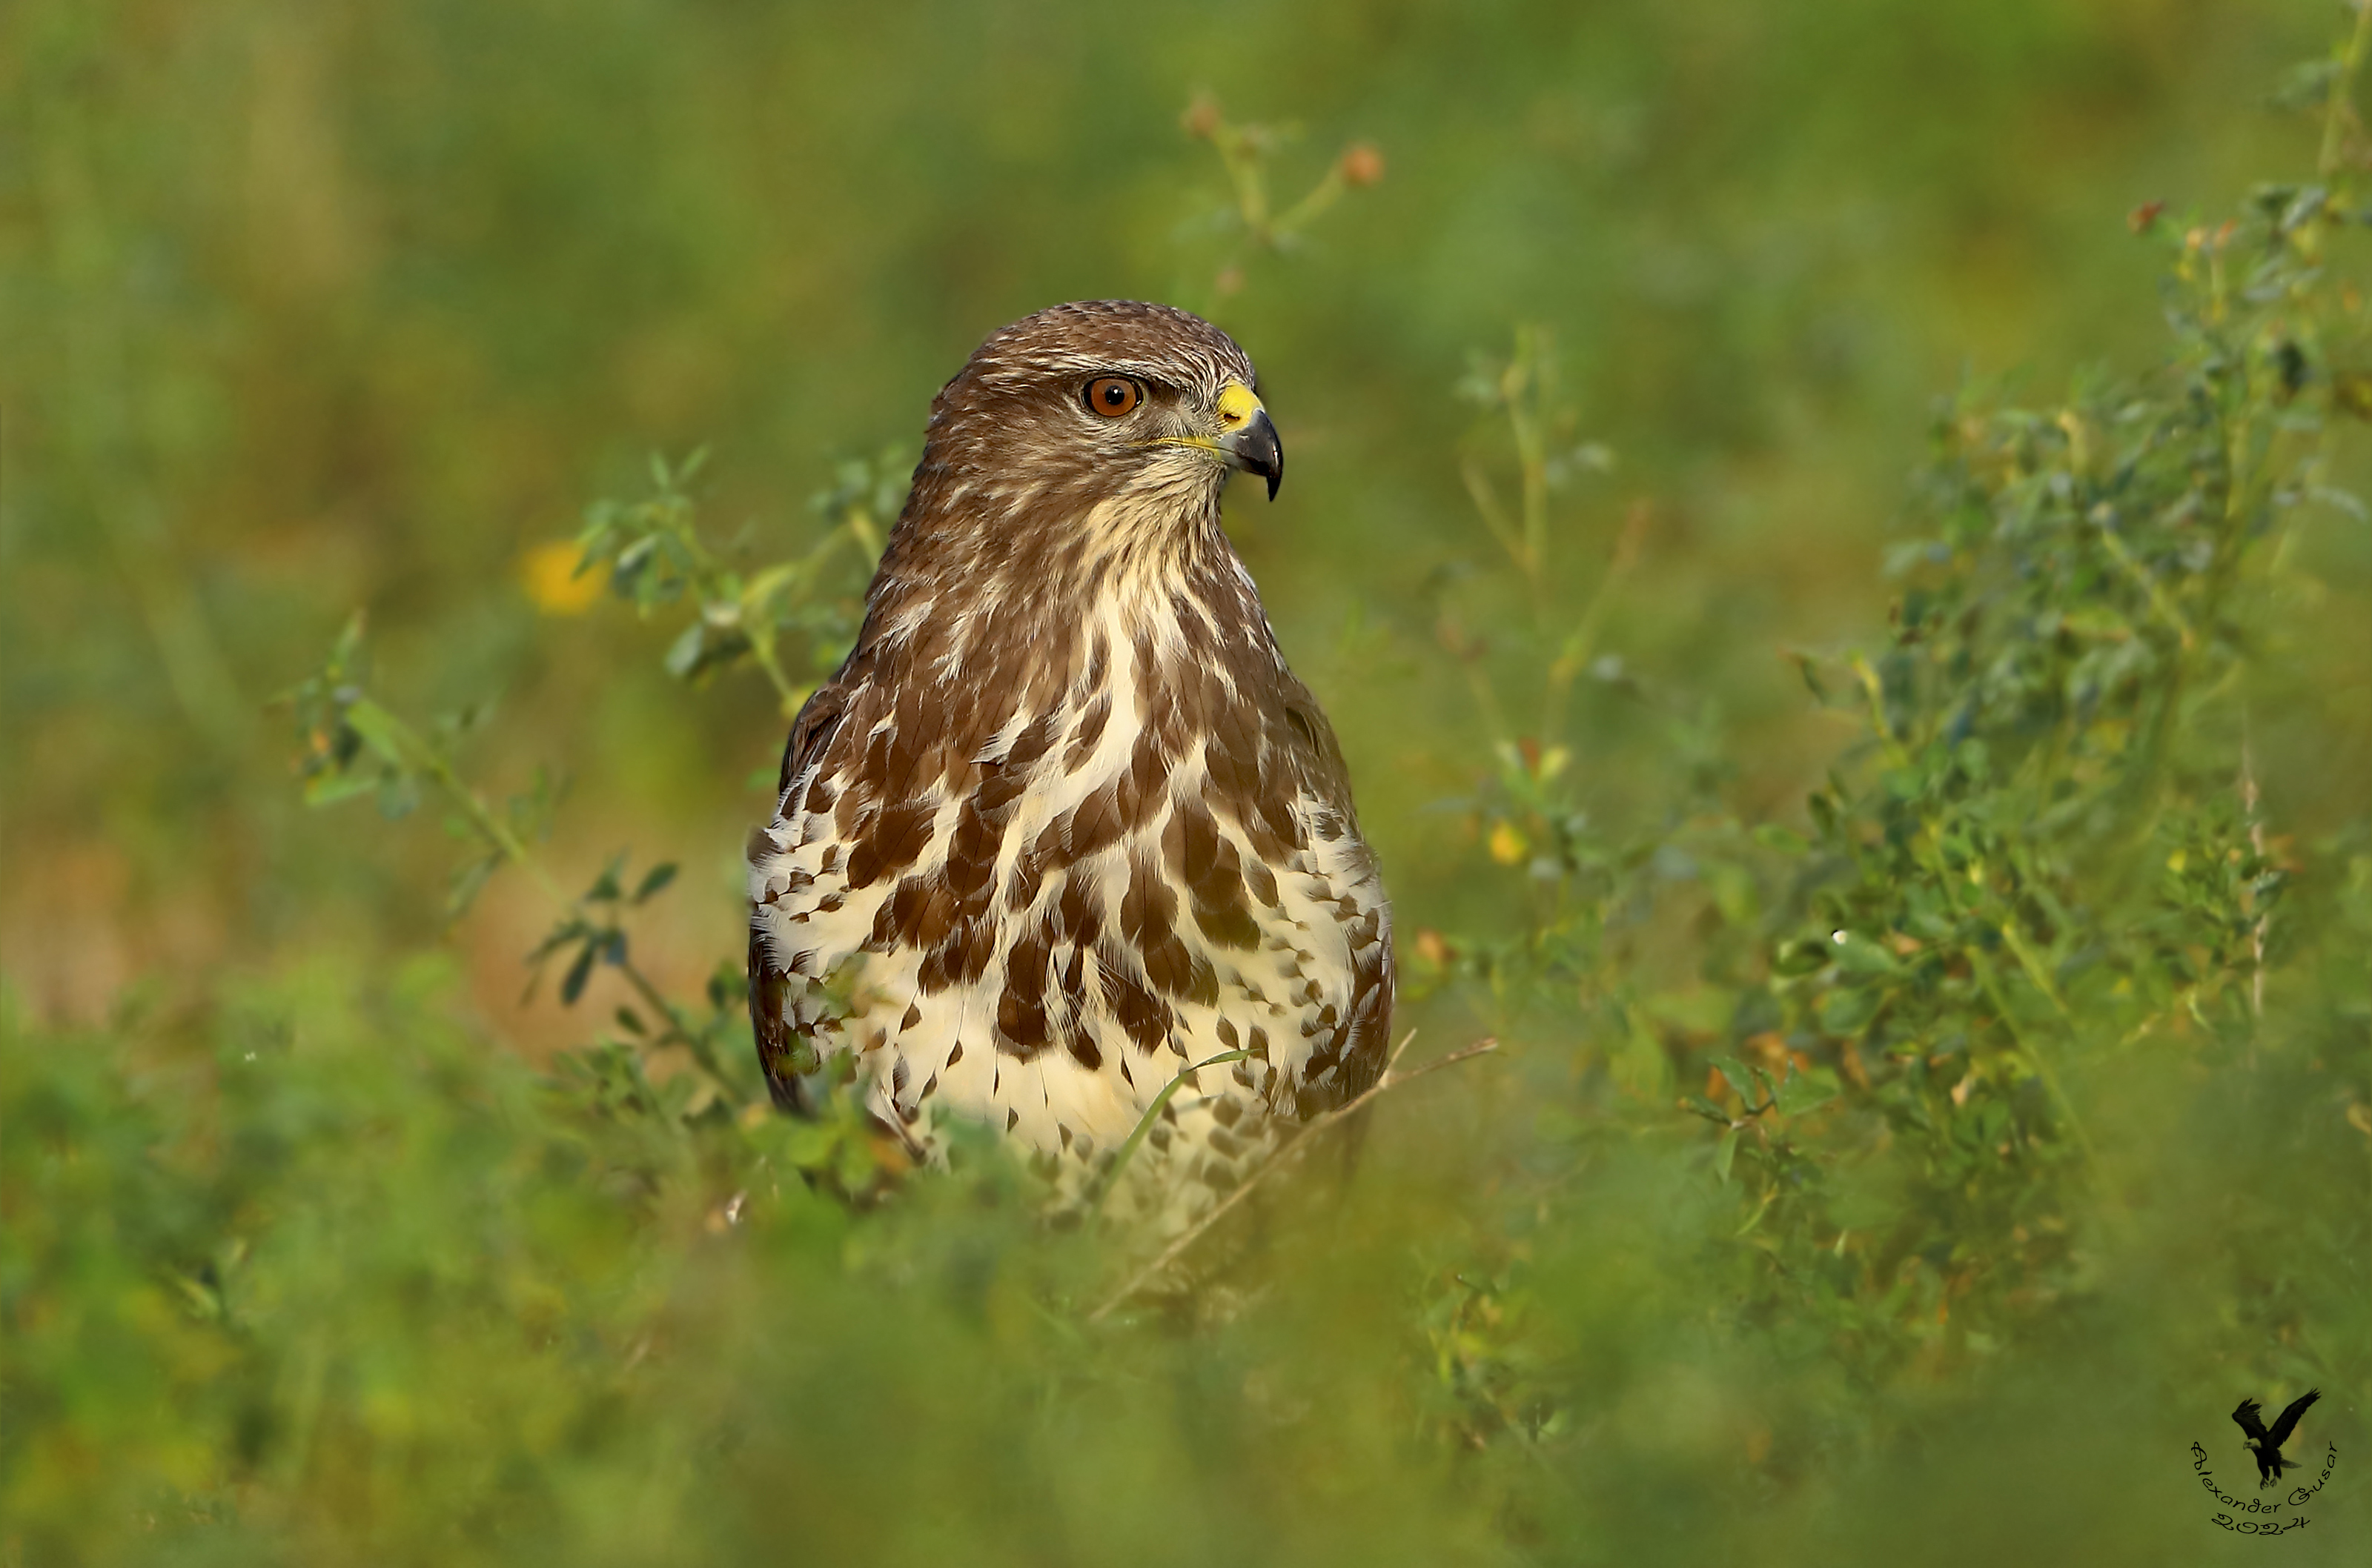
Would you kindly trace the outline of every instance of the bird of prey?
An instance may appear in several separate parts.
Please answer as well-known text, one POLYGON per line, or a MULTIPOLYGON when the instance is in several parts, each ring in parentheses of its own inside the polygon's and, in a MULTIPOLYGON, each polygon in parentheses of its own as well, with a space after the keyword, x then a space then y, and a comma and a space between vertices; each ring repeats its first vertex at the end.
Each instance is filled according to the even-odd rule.
POLYGON ((1374 857, 1358 831, 1343 756, 1319 703, 1285 666, 1251 578, 1221 528, 1221 491, 1236 470, 1279 486, 1284 455, 1250 359, 1231 338, 1199 318, 1158 304, 1108 301, 1055 306, 993 333, 935 400, 910 495, 879 563, 853 652, 795 718, 783 759, 777 812, 750 841, 751 1012, 761 1059, 780 1104, 811 1109, 837 1071, 916 1160, 943 1158, 947 1118, 1000 1128, 1071 1202, 1091 1192, 1165 1086, 1184 1076, 1131 1162, 1111 1207, 1175 1225, 1204 1210, 1299 1121, 1354 1098, 1379 1077, 1394 992, 1390 913, 1374 857))
POLYGON ((2246 1446, 2252 1451, 2261 1477, 2261 1490, 2277 1482, 2285 1468, 2296 1468, 2296 1461, 2285 1459, 2279 1451, 2296 1427, 2305 1410, 2319 1399, 2319 1389, 2312 1389, 2285 1408, 2269 1432, 2261 1421, 2259 1401, 2243 1399, 2231 1417, 2242 1428, 2246 1446))

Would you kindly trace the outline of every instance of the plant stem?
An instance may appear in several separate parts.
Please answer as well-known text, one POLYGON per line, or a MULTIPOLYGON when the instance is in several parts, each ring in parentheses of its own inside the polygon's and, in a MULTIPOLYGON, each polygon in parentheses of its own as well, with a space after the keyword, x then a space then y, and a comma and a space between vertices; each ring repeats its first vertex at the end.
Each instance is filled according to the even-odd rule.
POLYGON ((396 719, 407 747, 417 753, 424 770, 459 806, 475 829, 510 862, 527 873, 553 901, 565 905, 570 901, 552 876, 482 798, 460 779, 448 758, 424 741, 409 725, 396 719))
POLYGON ((1274 238, 1287 238, 1336 203, 1347 188, 1339 164, 1332 167, 1305 195, 1273 224, 1272 234, 1274 238))
POLYGON ((2328 180, 2338 172, 2343 147, 2343 129, 2355 82, 2372 36, 2372 0, 2355 0, 2356 20, 2340 57, 2339 69, 2333 74, 2326 104, 2324 132, 2318 164, 2319 175, 2328 180))
POLYGON ((1529 573, 1524 535, 1506 517, 1492 486, 1487 473, 1477 460, 1468 458, 1461 465, 1461 477, 1478 512, 1519 571, 1529 573))
MULTIPOLYGON (((448 759, 429 744, 408 723, 390 714, 390 720, 423 771, 457 804, 476 830, 510 863, 527 874, 553 903, 567 911, 577 908, 531 851, 459 776, 448 759)), ((612 963, 638 995, 664 1022, 667 1031, 661 1043, 670 1037, 686 1047, 703 1069, 723 1081, 722 1069, 708 1043, 677 1007, 631 959, 622 958, 612 963)))
MULTIPOLYGON (((1992 964, 1978 947, 1964 948, 1985 993, 1994 1005, 2020 1056, 2034 1066, 2079 1148, 2088 1172, 2098 1180, 2099 1175, 2098 1156, 2083 1123, 2049 1056, 2034 1048, 2017 1024, 1992 964)), ((2069 1026, 2073 1040, 2073 1020, 2054 989, 2038 970, 2031 952, 2006 922, 1999 929, 2028 974, 2069 1026)))
POLYGON ((787 679, 780 666, 774 651, 774 640, 771 628, 762 632, 750 633, 750 645, 752 656, 777 693, 780 711, 786 716, 794 714, 800 703, 802 694, 787 679))
POLYGON ((630 959, 621 959, 613 965, 634 990, 665 1021, 668 1032, 660 1038, 663 1044, 670 1037, 685 1046, 703 1069, 721 1082, 727 1082, 721 1063, 716 1059, 713 1049, 701 1032, 692 1028, 681 1013, 630 959))
POLYGON ((1413 1031, 1402 1040, 1378 1083, 1351 1102, 1314 1118, 1228 1193, 1088 1314, 1087 1322, 1099 1322, 1155 1278, 1244 1199, 1262 1180, 1299 1156, 1316 1138, 1357 1112, 1380 1095, 1429 1074, 1496 1050, 1496 1038, 1487 1037, 1404 1074, 1396 1074, 1397 1061, 1413 1036, 1413 1031))
POLYGON ((1117 1187, 1131 1161, 1153 1125, 1172 1100, 1180 1087, 1203 1069, 1245 1060, 1252 1053, 1246 1048, 1215 1055, 1181 1070, 1155 1096, 1114 1158, 1115 1162, 1099 1187, 1090 1209, 1091 1217, 1100 1218, 1107 1199, 1117 1187))
POLYGON ((1652 513, 1644 498, 1631 505, 1604 575, 1556 660, 1551 664, 1541 726, 1544 741, 1554 741, 1562 732, 1564 714, 1564 699, 1575 679, 1590 663, 1605 619, 1613 605, 1615 592, 1636 564, 1652 513))

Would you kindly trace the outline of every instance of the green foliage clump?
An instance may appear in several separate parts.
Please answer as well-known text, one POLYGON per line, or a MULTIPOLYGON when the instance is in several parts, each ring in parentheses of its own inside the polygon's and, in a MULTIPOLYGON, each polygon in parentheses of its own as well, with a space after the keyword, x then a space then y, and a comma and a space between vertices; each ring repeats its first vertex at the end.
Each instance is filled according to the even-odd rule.
MULTIPOLYGON (((2297 638, 2361 583, 2360 422, 2372 401, 2359 274, 2365 148, 2351 102, 2372 10, 2303 91, 2326 128, 2316 182, 2263 189, 2226 225, 2134 215, 2165 249, 2173 349, 2146 375, 2087 374, 2055 402, 1972 386, 1941 411, 1886 567, 1893 607, 1878 643, 1794 656, 1831 738, 1805 809, 1742 797, 1740 745, 1719 702, 1623 621, 1662 523, 1563 397, 1550 333, 1529 326, 1457 389, 1482 421, 1453 467, 1500 566, 1438 573, 1429 641, 1385 620, 1343 639, 1365 681, 1459 693, 1466 793, 1435 804, 1467 901, 1402 899, 1404 993, 1436 1063, 1480 1028, 1507 1046, 1454 1072, 1388 1078, 1352 1182, 1310 1155, 1221 1222, 1199 1291, 1144 1295, 1123 1237, 1045 1225, 1030 1179, 984 1133, 928 1179, 904 1174, 849 1104, 804 1123, 770 1108, 748 1040, 738 951, 679 977, 649 960, 699 878, 619 852, 576 894, 551 845, 564 801, 555 770, 504 793, 465 765, 487 706, 422 723, 369 681, 360 619, 288 698, 302 799, 345 825, 437 807, 460 851, 444 914, 476 921, 498 876, 544 899, 527 979, 604 1017, 546 1063, 499 1048, 449 956, 387 963, 315 955, 182 996, 131 991, 103 1025, 46 1023, 0 992, 0 1562, 1402 1562, 1866 1561, 1913 1539, 1938 1562, 2060 1554, 2188 1561, 2213 1529, 2185 1450, 2236 1398, 2323 1387, 2318 1430, 2360 1446, 2372 1207, 2361 1201, 2372 1110, 2372 836, 2359 791, 2320 776, 2333 706, 2297 638)), ((653 660, 676 689, 758 692, 771 729, 842 652, 906 460, 894 449, 839 467, 799 549, 770 560, 751 529, 715 543, 701 460, 655 464, 649 495, 590 508, 558 582, 596 581, 669 635, 653 660)), ((1210 299, 1258 296, 1246 267, 1307 254, 1384 168, 1355 142, 1279 215, 1267 196, 1285 137, 1197 103, 1185 122, 1222 160, 1210 299)), ((2321 1541, 2362 1525, 2365 1491, 2347 1469, 2313 1507, 2321 1541)))
POLYGON ((2280 918, 2283 892, 2299 865, 2268 843, 2250 739, 2247 671, 2265 612, 2285 587, 2277 556, 2300 508, 2355 505, 2327 484, 2327 442, 2364 338, 2322 261, 2327 191, 2265 192, 2244 223, 2186 234, 2173 246, 2175 355, 2157 374, 2133 383, 2087 377, 2061 409, 2036 411, 1963 398, 1938 420, 1936 458, 1917 487, 1910 537, 1891 553, 1902 587, 1884 652, 1804 668, 1817 693, 1855 709, 1864 741, 1808 801, 1813 830, 1773 931, 1770 979, 1741 994, 1732 1035, 1757 1058, 1715 1057, 1727 1104, 1700 1108, 1725 1128, 1716 1164, 1746 1151, 1749 1186, 1798 1248, 1790 1268, 1822 1272, 1839 1295, 1897 1319, 1936 1316, 1956 1301, 1990 1327, 2053 1302, 2081 1280, 2070 1208, 2106 1178, 2077 1104, 2107 1096, 2121 1061, 2226 1059, 2246 1049, 2263 1016, 2272 934, 2309 948, 2348 929, 2323 917, 2305 926, 2280 918), (1833 1125, 1806 1135, 1797 1116, 1834 1098, 1833 1125), (1877 1215, 1855 1188, 1891 1199, 1877 1215))
POLYGON ((666 652, 665 668, 679 680, 703 678, 746 658, 763 673, 790 714, 816 683, 799 684, 787 672, 779 647, 786 635, 805 642, 818 679, 836 667, 854 637, 855 623, 848 591, 855 585, 836 580, 829 572, 843 545, 854 545, 867 564, 879 554, 888 522, 900 507, 912 456, 893 446, 874 460, 848 459, 841 464, 835 486, 816 495, 811 505, 827 526, 805 557, 744 572, 730 563, 748 547, 718 552, 697 531, 695 505, 685 488, 705 462, 704 450, 674 466, 654 458, 651 496, 633 503, 604 499, 591 506, 576 540, 579 573, 606 567, 613 589, 645 616, 688 598, 697 612, 666 652))

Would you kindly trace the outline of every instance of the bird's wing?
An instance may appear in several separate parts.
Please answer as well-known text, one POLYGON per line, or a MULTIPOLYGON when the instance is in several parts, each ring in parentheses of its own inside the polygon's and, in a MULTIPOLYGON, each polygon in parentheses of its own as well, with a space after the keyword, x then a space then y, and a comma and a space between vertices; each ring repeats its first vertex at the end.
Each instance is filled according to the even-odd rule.
POLYGON ((2252 1400, 2244 1400, 2233 1412, 2232 1419, 2241 1427, 2245 1437, 2252 1441, 2263 1441, 2268 1435, 2260 1419, 2260 1404, 2252 1400))
POLYGON ((2319 1399, 2319 1389, 2310 1389, 2308 1393, 2291 1403, 2280 1413, 2270 1433, 2270 1443, 2277 1449, 2291 1434, 2307 1408, 2319 1399))
POLYGON ((787 737, 778 785, 778 799, 827 742, 848 706, 848 691, 844 679, 837 678, 813 692, 800 709, 787 737))
POLYGON ((1286 755, 1286 774, 1316 809, 1307 813, 1312 831, 1308 865, 1333 895, 1351 969, 1351 987, 1339 1028, 1306 1066, 1304 1115, 1346 1104, 1374 1085, 1385 1066, 1395 987, 1390 913, 1372 852, 1361 837, 1353 806, 1349 771, 1331 725, 1308 690, 1289 674, 1284 677, 1285 725, 1271 733, 1286 755))
MULTIPOLYGON (((786 1004, 790 978, 777 961, 757 911, 753 909, 748 958, 749 1004, 754 1037, 774 1099, 786 1109, 805 1110, 798 1078, 791 1064, 794 1044, 786 1004)), ((837 679, 811 694, 790 728, 781 770, 777 802, 829 744, 848 707, 847 687, 837 679)), ((752 837, 751 854, 760 854, 760 838, 752 837)))

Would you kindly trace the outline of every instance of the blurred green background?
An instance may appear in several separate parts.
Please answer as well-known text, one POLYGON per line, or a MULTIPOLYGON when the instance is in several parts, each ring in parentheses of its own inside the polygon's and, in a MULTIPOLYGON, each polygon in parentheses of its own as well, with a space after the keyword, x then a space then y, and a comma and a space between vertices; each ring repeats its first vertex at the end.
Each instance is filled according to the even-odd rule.
MULTIPOLYGON (((610 610, 541 626, 517 572, 523 551, 571 532, 587 500, 638 485, 646 453, 711 447, 711 525, 784 553, 815 528, 804 504, 840 456, 918 438, 929 397, 988 330, 1062 298, 1145 296, 1210 308, 1257 356, 1296 466, 1273 509, 1234 503, 1278 633, 1334 714, 1406 919, 1451 923, 1459 879, 1421 806, 1465 786, 1461 684, 1368 677, 1335 654, 1351 616, 1427 638, 1436 575, 1492 550, 1459 486, 1456 452, 1472 415, 1448 395, 1472 350, 1502 353, 1517 320, 1555 331, 1567 398, 1618 465, 1585 499, 1601 536, 1628 499, 1651 498, 1658 517, 1609 645, 1722 698, 1757 805, 1791 800, 1823 752, 1776 647, 1836 638, 1882 611, 1870 567, 1936 398, 1963 374, 2027 370, 2038 384, 2153 341, 2155 259, 2122 226, 2141 201, 2221 199, 2300 139, 2253 104, 2328 29, 2324 6, 1909 4, 1018 6, 41 5, 12 7, 6 24, 6 647, 8 857, 0 952, 38 1013, 95 1019, 132 980, 197 976, 309 939, 408 948, 437 933, 435 854, 298 811, 274 782, 285 748, 262 711, 357 606, 369 609, 392 690, 422 710, 501 694, 481 767, 499 782, 549 761, 575 781, 568 843, 586 861, 626 840, 695 868, 681 963, 731 947, 738 843, 784 727, 754 682, 686 704, 656 664, 666 637, 610 610), (1240 294, 1215 301, 1227 181, 1179 118, 1199 90, 1241 120, 1300 126, 1274 177, 1289 196, 1356 137, 1379 145, 1388 176, 1328 214, 1299 255, 1253 257, 1240 294)), ((464 935, 487 1007, 508 1009, 530 913, 501 906, 464 935)))
MULTIPOLYGON (((1629 517, 1639 550, 1597 645, 1696 718, 1731 812, 1794 823, 1847 733, 1808 702, 1787 650, 1882 636, 1890 601, 1878 563, 1943 394, 1998 377, 2047 400, 2081 366, 2160 354, 2162 252, 2128 231, 2142 203, 2221 212, 2261 179, 2312 168, 2314 134, 2266 99, 2346 18, 2310 0, 1653 0, 1091 6, 32 0, 0 14, 0 985, 89 1140, 60 1192, 169 1230, 345 1260, 255 1308, 271 1365, 209 1405, 246 1343, 137 1267, 138 1238, 90 1239, 82 1295, 12 1275, 28 1324, 105 1319, 75 1374, 17 1409, 5 1561, 529 1559, 554 1541, 588 1560, 1521 1561, 2160 1560, 2215 1551, 2182 1444, 2205 1434, 2236 1491, 2228 1378, 2120 1429, 2117 1389, 2215 1350, 2183 1302, 2185 1230, 2155 1213, 2134 1272, 2038 1330, 2034 1356, 1889 1397, 1889 1450, 1860 1452, 1872 1389, 1807 1345, 1791 1364, 1717 1326, 1723 1278, 1698 1249, 1732 1225, 1670 1130, 1585 1131, 1596 1201, 1538 1260, 1567 1315, 1541 1341, 1585 1388, 1580 1447, 1480 1481, 1399 1432, 1424 1422, 1365 1378, 1452 1355, 1411 1277, 1455 1270, 1475 1231, 1519 1260, 1494 1206, 1529 1159, 1527 1110, 1445 1074, 1381 1122, 1331 1271, 1232 1328, 1089 1352, 1040 1307, 1092 1261, 928 1195, 882 1237, 818 1201, 758 1262, 705 1251, 709 1207, 656 1177, 642 1229, 569 1174, 602 1163, 543 1125, 525 1067, 585 1040, 603 1012, 520 995, 550 906, 516 877, 451 923, 436 822, 302 806, 286 716, 268 710, 364 608, 385 700, 421 715, 496 700, 464 756, 496 795, 549 765, 569 781, 549 860, 574 888, 621 847, 686 872, 635 942, 655 976, 688 990, 740 944, 740 842, 762 814, 785 721, 763 682, 737 674, 689 693, 660 667, 677 626, 529 592, 534 559, 599 496, 640 494, 649 454, 703 447, 703 526, 769 560, 804 548, 840 459, 918 439, 930 396, 989 330, 1067 297, 1164 298, 1211 314, 1254 354, 1293 464, 1278 502, 1231 494, 1230 521, 1287 652, 1336 720, 1403 930, 1515 940, 1528 917, 1485 865, 1492 733, 1456 653, 1516 658, 1520 599, 1461 480, 1461 458, 1501 456, 1458 382, 1528 322, 1553 341, 1564 447, 1595 446, 1556 497, 1559 596, 1590 592, 1629 517), (1221 161, 1180 122, 1198 98, 1276 134, 1265 168, 1282 207, 1362 142, 1384 163, 1284 251, 1245 243, 1221 161), (315 1042, 318 1063, 268 1090, 216 1081, 250 1037, 315 1042), (493 1349, 518 1324, 561 1384, 493 1349), (625 1388, 657 1343, 668 1393, 625 1388), (407 1079, 386 1062, 399 1039, 431 1066, 407 1079)), ((2360 531, 2337 546, 2307 730, 2275 794, 2302 835, 2361 816, 2366 654, 2343 635, 2366 581, 2360 531)), ((1575 787, 1606 824, 1653 822, 1674 790, 1666 732, 1606 680, 1574 699, 1575 787)), ((1496 1027, 1521 1051, 1564 1026, 1449 983, 1409 1007, 1435 1048, 1496 1027)), ((2361 1141, 2284 1175, 2350 1211, 2369 1200, 2361 1141)), ((2324 1427, 2360 1476, 2359 1392, 2327 1388, 2324 1427)), ((65 1238, 76 1225, 17 1188, 8 1225, 65 1238)), ((2207 1144, 2231 1131, 2169 1113, 2125 1132, 2207 1144)), ((2282 1289, 2362 1309, 2363 1271, 2282 1289)), ((2235 1123, 2272 1151, 2290 1131, 2275 1098, 2235 1123)), ((2206 1159, 2147 1179, 2216 1202, 2206 1159)), ((2363 1508, 2274 1551, 2328 1553, 2363 1508)))

